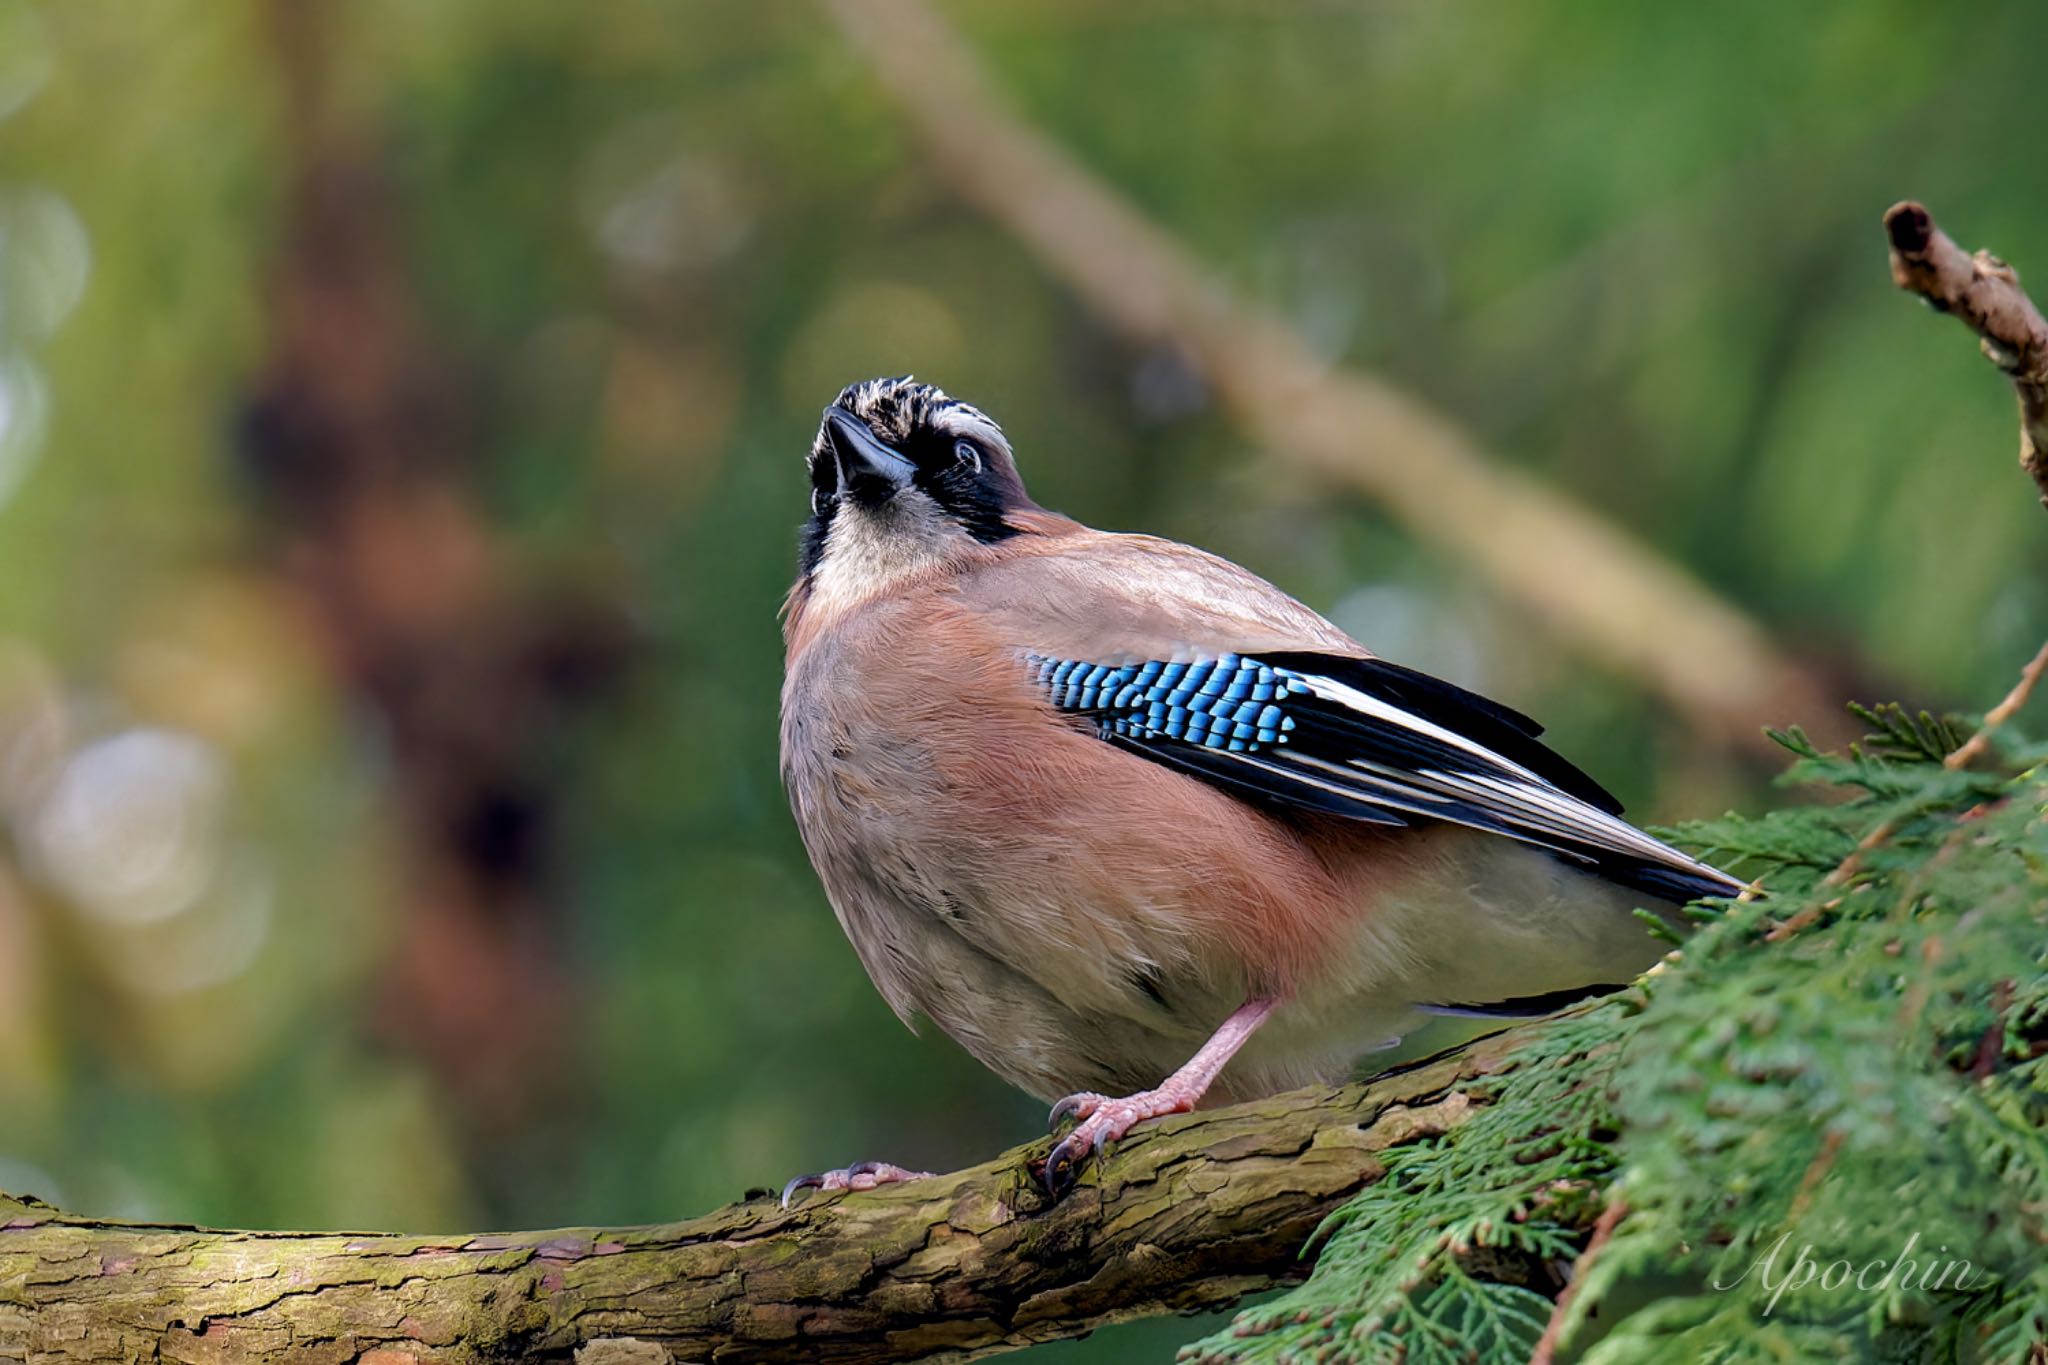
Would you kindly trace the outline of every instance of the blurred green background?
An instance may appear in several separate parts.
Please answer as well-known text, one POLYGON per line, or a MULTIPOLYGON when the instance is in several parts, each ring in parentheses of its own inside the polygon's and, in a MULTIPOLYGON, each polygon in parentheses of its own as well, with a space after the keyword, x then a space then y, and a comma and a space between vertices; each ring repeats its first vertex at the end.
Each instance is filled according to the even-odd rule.
MULTIPOLYGON (((816 412, 849 379, 913 370, 1005 423, 1038 499, 1092 523, 1180 536, 1248 563, 1386 652, 1524 707, 1647 820, 1762 805, 1765 771, 1551 638, 1443 555, 1257 446, 1172 351, 1129 345, 945 183, 825 12, 804 3, 219 0, 0 2, 0 1185, 101 1214, 240 1224, 434 1229, 674 1219, 800 1172, 872 1156, 948 1169, 1034 1135, 1044 1116, 936 1034, 903 1031, 866 981, 802 857, 775 771, 779 632, 816 412)), ((2048 536, 2013 458, 2012 401, 1963 333, 1892 291, 1876 220, 1894 198, 1924 198, 1954 234, 2048 280, 2048 147, 2037 121, 2043 6, 1843 6, 1006 0, 945 8, 1023 114, 1334 363, 1381 373, 1715 584, 1846 695, 1981 709, 2048 630, 2048 536)), ((1168 1322, 1055 1349, 1076 1359, 1158 1354, 1193 1330, 1168 1322)))

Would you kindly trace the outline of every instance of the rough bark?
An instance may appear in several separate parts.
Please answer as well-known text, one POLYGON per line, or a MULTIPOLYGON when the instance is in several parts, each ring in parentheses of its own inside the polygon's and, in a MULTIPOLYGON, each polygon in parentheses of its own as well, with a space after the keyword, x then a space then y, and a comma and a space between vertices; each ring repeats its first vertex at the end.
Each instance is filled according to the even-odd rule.
POLYGON ((1488 1099, 1487 1077, 1508 1066, 1523 1029, 1361 1085, 1305 1091, 1141 1127, 1063 1202, 1049 1206, 1026 1165, 1046 1155, 1043 1141, 967 1171, 783 1209, 763 1195, 681 1224, 455 1236, 230 1231, 103 1221, 0 1195, 0 1361, 353 1362, 370 1365, 568 1360, 583 1362, 869 1362, 978 1357, 1144 1315, 1212 1309, 1308 1270, 1302 1250, 1325 1215, 1383 1174, 1382 1152, 1448 1132, 1488 1099))

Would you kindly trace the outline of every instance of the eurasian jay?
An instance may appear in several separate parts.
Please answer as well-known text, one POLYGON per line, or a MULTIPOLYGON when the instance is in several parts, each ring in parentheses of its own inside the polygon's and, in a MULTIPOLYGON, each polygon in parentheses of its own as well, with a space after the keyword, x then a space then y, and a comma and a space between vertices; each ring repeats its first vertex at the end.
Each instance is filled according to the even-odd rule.
MULTIPOLYGON (((1031 501, 1002 430, 978 409, 907 377, 852 384, 827 408, 810 452, 811 510, 786 611, 781 764, 798 826, 836 915, 879 991, 904 1021, 921 1012, 1000 1076, 1079 1121, 1048 1159, 1046 1186, 1061 1195, 1089 1154, 1145 1119, 1337 1077, 1430 1012, 1531 1017, 1628 982, 1662 952, 1633 911, 1740 893, 1742 884, 1633 828, 1598 784, 1539 742, 1540 727, 1517 711, 1375 655, 1320 615, 1234 563, 1172 540, 1092 530, 1031 501)), ((912 1174, 872 1163, 790 1183, 858 1189, 912 1174)))

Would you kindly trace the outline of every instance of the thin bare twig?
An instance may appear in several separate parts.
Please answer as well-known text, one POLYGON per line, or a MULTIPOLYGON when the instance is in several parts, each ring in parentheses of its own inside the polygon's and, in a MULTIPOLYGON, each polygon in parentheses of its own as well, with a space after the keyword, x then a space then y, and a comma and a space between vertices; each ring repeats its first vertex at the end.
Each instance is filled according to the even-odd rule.
MULTIPOLYGON (((2009 693, 1985 715, 1983 724, 1973 736, 1944 759, 1945 768, 1961 769, 1988 750, 1991 735, 2024 705, 2048 668, 2048 643, 2044 645, 2022 671, 2021 676, 2009 693)), ((1902 821, 1895 818, 1881 822, 1823 879, 1822 886, 1839 886, 1848 882, 1861 868, 1867 854, 1890 839, 1902 821)), ((1809 906, 1774 928, 1765 936, 1770 942, 1789 937, 1818 918, 1823 906, 1809 906)))
POLYGON ((1569 1282, 1561 1292, 1530 1359, 1530 1365, 1552 1365, 1568 1319, 1571 1306, 1591 1267, 1609 1243, 1617 1226, 1631 1212, 1628 1203, 1616 1194, 1605 1207, 1596 1222, 1586 1247, 1575 1260, 1569 1282))
POLYGON ((1891 246, 1893 280, 1940 311, 1954 314, 1980 336, 1983 353, 2009 377, 2018 398, 2021 422, 2020 464, 2038 488, 2043 505, 2048 507, 2048 322, 2021 286, 2016 271, 1989 252, 1966 253, 1938 227, 1924 205, 1906 200, 1888 209, 1883 221, 1891 246))
POLYGON ((1810 1206, 1814 1192, 1832 1169, 1838 1157, 1844 1138, 1840 1129, 1829 1129, 1824 1134, 1820 1149, 1804 1173, 1786 1217, 1788 1223, 1798 1221, 1810 1206))
POLYGON ((2016 983, 2009 977, 1994 983, 1992 998, 1993 1022, 1980 1041, 1978 1050, 1969 1074, 1973 1080, 1981 1081, 1992 1075, 2003 1057, 2006 1039, 2006 1016, 2011 1007, 2016 983))
MULTIPOLYGON (((1855 847, 1820 883, 1824 888, 1844 885, 1860 870, 1867 854, 1889 840, 1903 822, 1898 818, 1890 818, 1871 829, 1855 847)), ((1820 907, 1812 906, 1789 919, 1772 932, 1775 937, 1786 937, 1819 917, 1820 907)))
MULTIPOLYGON (((1793 937, 1816 922, 1839 903, 1838 899, 1811 903, 1785 919, 1774 924, 1764 935, 1765 941, 1775 943, 1793 937)), ((1867 845, 1860 846, 1824 880, 1823 885, 1837 884, 1853 874, 1867 845)))
POLYGON ((1960 769, 1988 750, 1991 735, 2023 707, 2044 675, 2048 673, 2048 642, 2023 669, 2019 679, 2003 700, 1986 713, 1982 725, 1970 739, 1947 757, 1944 764, 1951 769, 1960 769))
POLYGON ((1283 319, 1233 296, 1184 246, 1003 104, 974 53, 922 0, 826 0, 830 12, 907 115, 951 189, 1004 226, 1110 324, 1145 344, 1170 344, 1193 364, 1244 426, 1281 456, 1371 497, 1416 536, 1466 565, 1509 599, 1523 604, 1564 640, 1648 685, 1698 728, 1724 742, 1759 745, 1761 720, 1791 714, 1823 722, 1835 712, 1815 679, 1780 651, 1754 621, 1644 542, 1548 484, 1491 459, 1458 423, 1373 374, 1334 369, 1283 319))

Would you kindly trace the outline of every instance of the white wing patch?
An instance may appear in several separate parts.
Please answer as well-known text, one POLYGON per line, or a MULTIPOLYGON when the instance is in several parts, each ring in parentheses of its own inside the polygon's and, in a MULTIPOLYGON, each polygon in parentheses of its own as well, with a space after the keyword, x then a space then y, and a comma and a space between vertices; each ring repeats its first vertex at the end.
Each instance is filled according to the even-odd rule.
POLYGON ((1610 814, 1572 796, 1521 765, 1467 737, 1333 679, 1309 673, 1293 674, 1318 696, 1378 724, 1405 729, 1470 756, 1479 767, 1475 772, 1425 766, 1401 770, 1361 756, 1337 763, 1297 751, 1282 753, 1282 761, 1305 764, 1329 772, 1353 772, 1379 790, 1391 805, 1452 822, 1487 827, 1491 822, 1464 818, 1454 809, 1461 803, 1477 808, 1532 842, 1543 842, 1571 855, 1588 845, 1693 873, 1721 874, 1610 814))
POLYGON ((1539 742, 1540 728, 1527 718, 1439 679, 1377 659, 1283 652, 1210 655, 1203 660, 1104 664, 1029 656, 1055 707, 1093 716, 1104 739, 1249 797, 1386 825, 1419 819, 1459 824, 1544 848, 1612 881, 1669 900, 1737 893, 1742 884, 1627 824, 1613 799, 1582 773, 1539 742))

